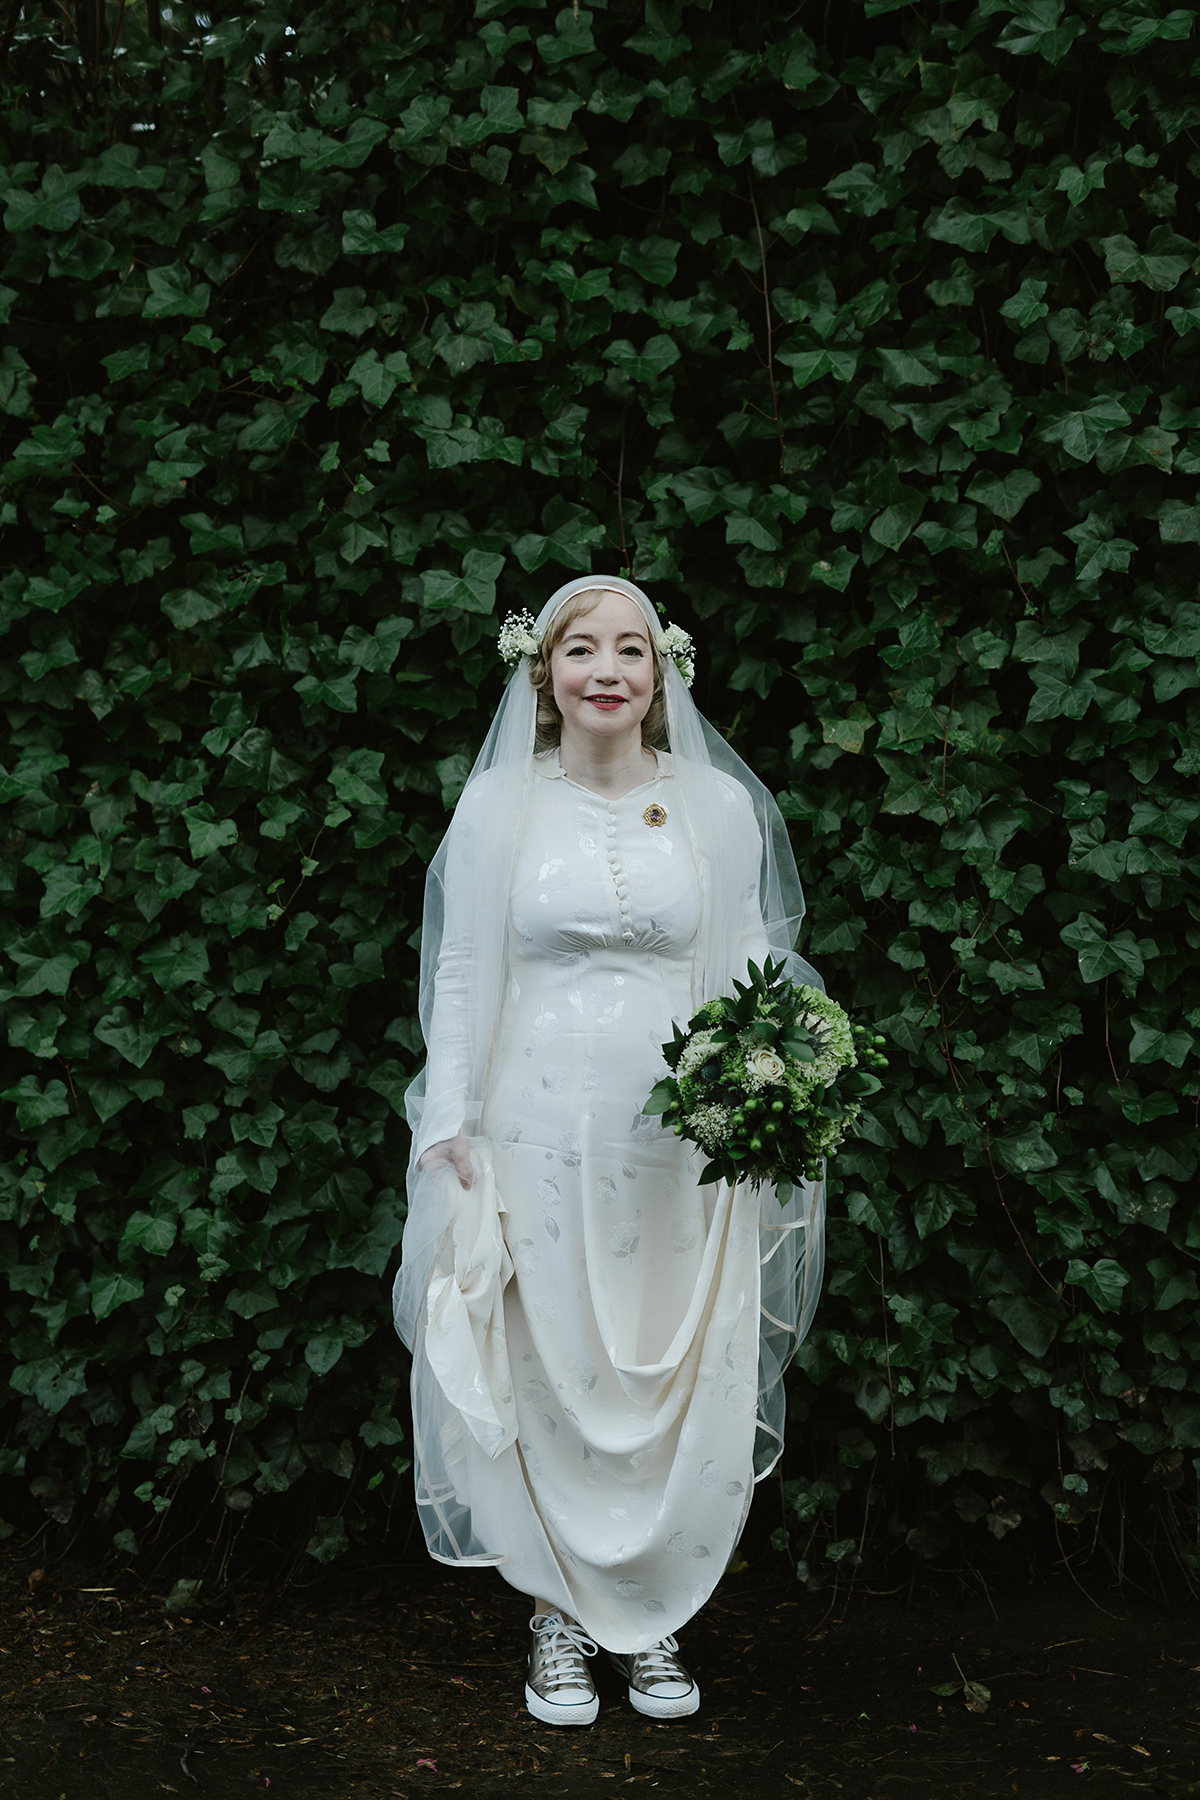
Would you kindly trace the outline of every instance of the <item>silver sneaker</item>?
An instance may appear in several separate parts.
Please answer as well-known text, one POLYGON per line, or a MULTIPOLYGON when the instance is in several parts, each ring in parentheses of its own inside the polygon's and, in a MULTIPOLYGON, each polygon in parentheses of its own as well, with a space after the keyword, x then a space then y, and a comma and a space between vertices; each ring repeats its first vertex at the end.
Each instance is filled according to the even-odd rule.
POLYGON ((645 1716, 658 1719, 675 1719, 695 1713, 700 1706, 699 1687, 677 1658, 678 1644, 674 1636, 668 1636, 647 1650, 627 1655, 610 1654, 610 1659, 628 1682, 628 1697, 633 1707, 645 1716))
POLYGON ((598 1646, 576 1623, 567 1621, 559 1611, 534 1616, 530 1621, 532 1635, 525 1695, 528 1712, 541 1722, 556 1725, 591 1725, 598 1715, 599 1703, 586 1658, 596 1655, 598 1646))

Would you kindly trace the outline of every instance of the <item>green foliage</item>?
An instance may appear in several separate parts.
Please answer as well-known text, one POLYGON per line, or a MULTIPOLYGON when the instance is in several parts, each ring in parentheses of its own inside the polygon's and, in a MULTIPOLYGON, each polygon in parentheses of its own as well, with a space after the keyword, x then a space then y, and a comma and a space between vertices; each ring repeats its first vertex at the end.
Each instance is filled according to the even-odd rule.
MULTIPOLYGON (((795 1392, 848 1412, 830 1470, 794 1490, 797 1517, 813 1517, 865 1463, 863 1421, 913 1443, 964 1519, 1001 1536, 1045 1504, 1075 1522, 1099 1501, 1059 1481, 1055 1435, 1081 1472, 1125 1453, 1168 1489, 1199 1445, 1196 1160, 1200 612, 1195 597, 1200 428, 1193 13, 1150 0, 910 7, 868 0, 758 14, 657 0, 554 10, 503 0, 428 9, 229 0, 210 14, 111 5, 105 32, 65 38, 67 9, 10 8, 2 149, 6 242, 0 274, 5 755, 2 962, 9 1136, 0 1207, 14 1410, 4 1457, 58 1519, 79 1505, 139 1526, 188 1482, 221 1490, 235 1515, 317 1467, 336 1479, 403 1466, 383 1284, 401 1230, 402 1090, 421 1053, 413 1008, 422 874, 499 691, 498 620, 577 570, 627 568, 699 642, 698 699, 782 796, 810 893, 807 947, 839 999, 894 1046, 885 1088, 839 1165, 828 1288, 795 1392)), ((331 1557, 368 1511, 321 1511, 311 1553, 331 1557)))

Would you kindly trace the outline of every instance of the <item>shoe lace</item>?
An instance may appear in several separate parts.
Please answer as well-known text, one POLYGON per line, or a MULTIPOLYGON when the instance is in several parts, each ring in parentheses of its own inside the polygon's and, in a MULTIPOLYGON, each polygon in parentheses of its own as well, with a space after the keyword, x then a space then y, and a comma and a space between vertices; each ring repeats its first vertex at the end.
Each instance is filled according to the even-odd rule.
POLYGON ((538 1636, 542 1678, 550 1688, 571 1687, 587 1681, 587 1673, 579 1658, 597 1655, 598 1646, 576 1623, 565 1620, 561 1614, 536 1615, 530 1621, 530 1628, 538 1636))
POLYGON ((673 1636, 667 1636, 637 1656, 638 1672, 644 1679, 657 1680, 689 1680, 677 1658, 678 1642, 673 1636))

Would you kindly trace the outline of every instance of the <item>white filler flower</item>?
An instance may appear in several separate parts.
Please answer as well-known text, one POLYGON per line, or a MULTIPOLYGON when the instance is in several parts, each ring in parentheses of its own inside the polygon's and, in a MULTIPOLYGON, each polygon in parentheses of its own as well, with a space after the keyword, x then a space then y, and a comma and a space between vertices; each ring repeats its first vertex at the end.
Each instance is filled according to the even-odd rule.
POLYGON ((535 657, 538 653, 539 643, 534 627, 536 622, 527 610, 509 615, 505 620, 498 635, 498 650, 503 660, 508 664, 514 664, 523 656, 535 657))

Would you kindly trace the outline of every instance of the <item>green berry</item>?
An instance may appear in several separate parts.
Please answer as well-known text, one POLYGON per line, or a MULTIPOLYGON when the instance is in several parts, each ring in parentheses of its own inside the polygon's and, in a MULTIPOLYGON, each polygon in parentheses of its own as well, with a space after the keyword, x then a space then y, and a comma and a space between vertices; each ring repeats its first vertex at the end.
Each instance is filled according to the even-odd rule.
POLYGON ((782 1114, 785 1110, 785 1105, 784 1101, 780 1099, 776 1099, 771 1104, 771 1111, 776 1114, 782 1114))

